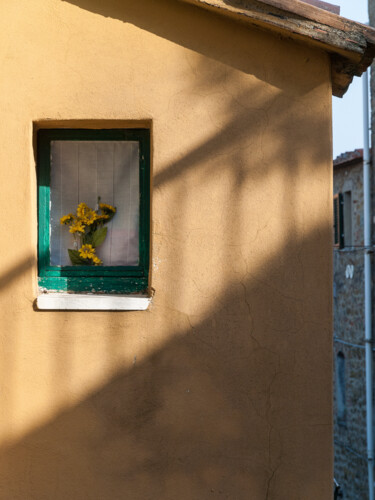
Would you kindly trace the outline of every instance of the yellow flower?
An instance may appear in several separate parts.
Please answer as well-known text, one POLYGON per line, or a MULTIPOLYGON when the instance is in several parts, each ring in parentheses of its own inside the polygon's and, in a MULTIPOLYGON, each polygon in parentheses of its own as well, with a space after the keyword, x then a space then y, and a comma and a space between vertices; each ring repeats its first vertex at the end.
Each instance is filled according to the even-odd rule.
POLYGON ((86 203, 80 203, 77 208, 77 216, 80 218, 84 218, 87 212, 91 211, 91 210, 86 203))
POLYGON ((80 248, 79 253, 80 257, 87 259, 91 259, 96 266, 102 264, 102 262, 95 254, 95 248, 90 244, 85 244, 80 248))
POLYGON ((95 219, 99 221, 106 220, 109 218, 109 215, 105 214, 101 215, 97 215, 97 219, 95 219))
POLYGON ((110 205, 102 203, 101 202, 99 206, 102 211, 106 212, 108 211, 114 213, 116 212, 116 208, 110 205))
POLYGON ((95 254, 92 258, 92 259, 94 263, 94 265, 101 265, 102 263, 102 262, 95 254))
POLYGON ((83 221, 86 225, 90 225, 94 223, 98 218, 99 217, 96 212, 90 209, 86 212, 86 213, 82 218, 83 221))
POLYGON ((79 232, 84 233, 84 227, 85 227, 82 221, 76 219, 73 223, 69 229, 70 234, 71 233, 75 233, 79 232))
POLYGON ((79 255, 81 256, 79 257, 92 259, 94 256, 95 250, 91 244, 84 244, 79 250, 79 255))
POLYGON ((63 225, 67 225, 71 223, 74 219, 74 215, 70 213, 70 214, 64 216, 60 218, 60 223, 63 225))

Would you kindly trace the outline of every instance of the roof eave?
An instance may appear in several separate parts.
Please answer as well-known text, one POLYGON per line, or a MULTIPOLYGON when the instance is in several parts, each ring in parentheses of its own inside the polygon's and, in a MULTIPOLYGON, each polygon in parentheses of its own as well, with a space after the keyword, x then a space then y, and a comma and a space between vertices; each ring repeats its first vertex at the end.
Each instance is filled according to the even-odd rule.
POLYGON ((334 163, 333 167, 334 171, 339 170, 337 169, 347 168, 358 165, 359 164, 360 166, 363 162, 363 158, 354 158, 342 162, 340 163, 334 163))
POLYGON ((180 0, 217 13, 246 24, 262 28, 319 48, 330 55, 332 63, 332 94, 341 98, 347 90, 354 76, 360 76, 370 65, 375 55, 375 30, 365 25, 344 18, 336 14, 298 0, 246 0, 246 2, 242 0, 180 0))

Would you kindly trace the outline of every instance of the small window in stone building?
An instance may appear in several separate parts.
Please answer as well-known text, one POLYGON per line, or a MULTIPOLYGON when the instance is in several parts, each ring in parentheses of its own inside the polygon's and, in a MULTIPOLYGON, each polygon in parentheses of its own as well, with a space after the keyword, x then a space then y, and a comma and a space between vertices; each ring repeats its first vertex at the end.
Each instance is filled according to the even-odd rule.
POLYGON ((343 199, 343 210, 344 232, 344 243, 345 247, 349 247, 353 245, 352 230, 352 191, 345 191, 343 199))
POLYGON ((334 195, 333 202, 334 228, 333 226, 334 234, 334 247, 340 249, 344 247, 344 237, 343 214, 343 197, 342 193, 338 193, 334 195))
POLYGON ((346 426, 346 406, 345 383, 345 357, 343 353, 339 352, 336 357, 336 393, 337 415, 337 420, 339 425, 346 426))

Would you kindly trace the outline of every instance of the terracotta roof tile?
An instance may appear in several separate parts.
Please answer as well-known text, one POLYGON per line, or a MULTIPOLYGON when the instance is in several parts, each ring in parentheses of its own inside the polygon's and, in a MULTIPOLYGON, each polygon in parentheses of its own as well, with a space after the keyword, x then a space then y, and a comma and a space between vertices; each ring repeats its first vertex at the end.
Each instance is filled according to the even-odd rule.
POLYGON ((356 149, 353 151, 343 153, 335 158, 333 162, 334 167, 339 166, 341 166, 345 164, 353 162, 355 160, 362 160, 363 158, 363 149, 356 149))

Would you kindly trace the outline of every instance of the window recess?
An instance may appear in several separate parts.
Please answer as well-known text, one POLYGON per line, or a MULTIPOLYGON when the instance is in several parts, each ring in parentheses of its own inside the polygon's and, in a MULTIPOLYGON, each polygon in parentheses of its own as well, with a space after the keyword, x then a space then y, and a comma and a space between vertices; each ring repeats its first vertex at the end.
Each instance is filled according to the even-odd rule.
POLYGON ((343 195, 343 215, 344 243, 345 247, 350 247, 353 245, 352 224, 352 191, 346 191, 343 195))
POLYGON ((38 259, 39 287, 48 291, 79 293, 121 294, 147 291, 149 271, 150 211, 150 133, 148 129, 40 129, 37 138, 38 178, 38 259), (94 250, 103 265, 72 265, 68 249, 79 251, 80 245, 67 226, 60 223, 61 217, 68 214, 77 215, 77 206, 80 202, 85 204, 100 214, 100 202, 116 207, 115 216, 106 224, 107 230, 105 240, 94 250))
POLYGON ((334 247, 339 248, 344 248, 344 226, 343 221, 344 223, 343 214, 343 197, 342 193, 337 193, 339 194, 334 195, 333 201, 334 221, 334 247))

